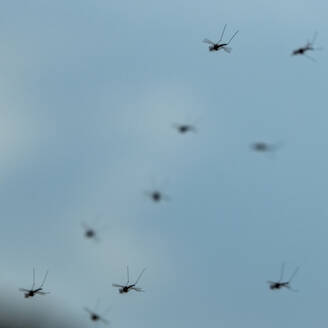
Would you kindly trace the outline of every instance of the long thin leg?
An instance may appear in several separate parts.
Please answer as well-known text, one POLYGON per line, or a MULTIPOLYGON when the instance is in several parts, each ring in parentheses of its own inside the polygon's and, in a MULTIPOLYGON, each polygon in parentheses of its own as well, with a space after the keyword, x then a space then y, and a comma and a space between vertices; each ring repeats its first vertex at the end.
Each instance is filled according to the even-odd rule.
POLYGON ((283 276, 284 272, 285 263, 283 262, 281 267, 280 278, 279 282, 281 282, 283 280, 283 276))
POLYGON ((233 38, 237 35, 239 31, 237 30, 230 39, 228 43, 227 44, 229 45, 233 38))
POLYGON ((139 275, 134 285, 136 285, 140 279, 146 269, 145 267, 139 275))
POLYGON ((111 307, 109 307, 104 311, 103 315, 104 315, 108 314, 111 310, 111 307))
POLYGON ((218 44, 222 41, 224 33, 225 33, 225 31, 227 24, 225 24, 221 34, 220 40, 217 42, 218 44))
POLYGON ((288 282, 290 283, 293 279, 297 273, 300 267, 297 267, 290 278, 288 282))
POLYGON ((312 40, 311 45, 313 45, 316 40, 318 34, 319 33, 315 32, 312 40))
POLYGON ((129 268, 127 265, 127 284, 125 285, 129 285, 129 268))
POLYGON ((48 271, 47 271, 42 282, 42 283, 39 288, 42 288, 43 286, 46 281, 48 275, 48 271))
POLYGON ((31 290, 33 290, 35 285, 35 268, 33 268, 33 282, 31 290))
POLYGON ((100 299, 98 298, 95 305, 94 311, 97 311, 100 301, 100 299))

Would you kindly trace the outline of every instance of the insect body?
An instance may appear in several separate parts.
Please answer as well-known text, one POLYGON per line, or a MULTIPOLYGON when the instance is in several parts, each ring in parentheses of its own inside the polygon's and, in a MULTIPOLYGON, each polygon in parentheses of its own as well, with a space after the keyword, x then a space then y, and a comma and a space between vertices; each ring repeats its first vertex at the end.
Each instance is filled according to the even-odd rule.
POLYGON ((158 203, 163 200, 169 200, 169 197, 158 190, 154 189, 156 190, 150 191, 146 191, 145 194, 154 202, 158 203))
POLYGON ((226 52, 229 53, 230 53, 232 49, 229 47, 228 46, 232 40, 237 34, 239 31, 237 30, 233 35, 228 42, 224 43, 225 42, 221 43, 227 25, 225 23, 223 30, 221 34, 220 40, 215 43, 210 40, 205 38, 203 41, 205 43, 209 44, 209 51, 218 51, 222 49, 226 52))
POLYGON ((283 145, 282 144, 282 143, 271 144, 263 142, 256 142, 251 144, 251 149, 258 152, 272 152, 276 150, 283 145))
POLYGON ((23 292, 24 292, 25 299, 26 298, 32 297, 36 295, 45 295, 50 293, 48 292, 43 292, 43 286, 46 280, 48 275, 48 271, 47 271, 41 284, 38 288, 34 289, 35 285, 35 270, 33 267, 33 281, 31 289, 26 289, 22 288, 18 289, 23 292))
POLYGON ((290 283, 297 273, 299 269, 299 267, 297 267, 293 273, 288 281, 283 281, 284 268, 285 264, 283 262, 281 269, 280 277, 279 281, 275 282, 273 281, 268 281, 269 285, 269 288, 272 290, 278 290, 282 288, 286 288, 292 291, 297 291, 292 288, 291 289, 290 283))
MULTIPOLYGON (((109 321, 104 318, 104 317, 99 314, 95 312, 98 304, 99 303, 98 301, 94 311, 89 309, 85 307, 84 310, 89 313, 90 319, 92 321, 97 322, 101 322, 105 324, 109 324, 109 321)), ((109 312, 110 308, 106 310, 104 314, 109 312)))
POLYGON ((177 129, 177 130, 180 134, 184 134, 188 132, 195 132, 197 131, 195 126, 186 124, 174 124, 174 128, 177 129))
POLYGON ((113 284, 111 285, 114 287, 118 287, 119 289, 119 293, 122 294, 127 293, 131 290, 138 291, 136 292, 141 292, 144 291, 140 288, 136 287, 136 286, 140 279, 146 269, 144 268, 140 274, 135 282, 136 283, 130 284, 129 279, 129 269, 127 266, 127 282, 125 285, 113 284))
POLYGON ((317 35, 317 33, 315 33, 313 38, 312 41, 308 41, 305 46, 299 48, 294 50, 291 55, 303 55, 309 59, 313 61, 317 61, 315 59, 308 55, 307 54, 308 51, 320 50, 320 48, 314 48, 313 45, 316 39, 317 35))
MULTIPOLYGON (((91 239, 97 242, 101 239, 99 239, 99 234, 98 230, 101 230, 98 227, 97 229, 84 222, 81 223, 83 230, 84 228, 84 237, 88 239, 91 239)), ((102 228, 101 229, 104 230, 108 228, 107 226, 100 227, 102 228)))

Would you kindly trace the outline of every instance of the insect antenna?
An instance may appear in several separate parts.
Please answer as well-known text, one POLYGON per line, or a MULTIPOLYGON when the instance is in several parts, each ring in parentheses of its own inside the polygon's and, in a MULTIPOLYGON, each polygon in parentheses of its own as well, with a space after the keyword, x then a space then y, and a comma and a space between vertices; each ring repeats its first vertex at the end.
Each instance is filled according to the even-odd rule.
POLYGON ((222 41, 224 33, 225 33, 225 31, 227 24, 225 24, 221 34, 220 40, 217 42, 218 44, 222 41))
POLYGON ((42 282, 42 283, 39 288, 42 288, 44 284, 46 281, 48 274, 48 269, 47 271, 42 282))
POLYGON ((280 277, 279 281, 280 283, 283 279, 284 270, 285 266, 285 264, 283 261, 281 268, 280 277))
POLYGON ((146 268, 145 267, 139 275, 137 279, 134 284, 135 286, 139 281, 140 279, 144 272, 145 272, 146 268))
POLYGON ((229 45, 233 38, 238 34, 239 30, 237 30, 230 39, 227 44, 228 45, 229 45))

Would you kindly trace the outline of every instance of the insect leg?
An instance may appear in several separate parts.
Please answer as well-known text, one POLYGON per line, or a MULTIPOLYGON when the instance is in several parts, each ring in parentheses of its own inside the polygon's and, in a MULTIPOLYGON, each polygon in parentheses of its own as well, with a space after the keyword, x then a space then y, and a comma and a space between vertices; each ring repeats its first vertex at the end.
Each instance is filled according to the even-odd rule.
POLYGON ((220 40, 217 42, 218 44, 222 41, 223 37, 227 24, 225 24, 221 34, 220 40))
POLYGON ((227 44, 229 45, 233 38, 237 35, 239 31, 237 30, 230 39, 227 44))

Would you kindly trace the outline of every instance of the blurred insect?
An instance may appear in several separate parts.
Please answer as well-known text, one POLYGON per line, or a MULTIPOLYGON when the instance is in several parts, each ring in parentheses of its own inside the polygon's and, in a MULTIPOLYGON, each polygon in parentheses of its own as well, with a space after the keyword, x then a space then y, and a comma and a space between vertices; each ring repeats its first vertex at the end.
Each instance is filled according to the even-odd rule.
POLYGON ((298 291, 291 288, 290 284, 293 279, 297 273, 299 269, 299 267, 296 268, 288 281, 283 282, 283 277, 285 264, 283 262, 281 269, 280 278, 278 282, 270 281, 268 281, 269 287, 272 290, 278 290, 284 287, 292 291, 298 291))
POLYGON ((165 194, 161 192, 158 190, 155 190, 151 191, 147 191, 145 192, 146 196, 148 196, 153 202, 158 203, 163 200, 168 201, 169 199, 169 197, 165 194))
POLYGON ((140 279, 146 269, 145 267, 139 275, 137 279, 134 284, 128 284, 130 283, 129 278, 129 269, 127 266, 127 282, 125 285, 113 284, 112 285, 113 287, 117 287, 119 288, 119 292, 120 294, 127 293, 131 290, 134 290, 138 292, 142 292, 144 291, 140 288, 136 287, 136 286, 140 279))
POLYGON ((202 41, 205 43, 209 44, 209 51, 218 51, 222 49, 226 52, 229 53, 232 51, 231 47, 228 47, 228 46, 232 40, 237 34, 239 31, 237 30, 233 35, 228 42, 224 43, 221 43, 222 40, 224 35, 227 24, 225 24, 223 30, 221 34, 220 40, 215 43, 210 40, 206 38, 202 41))
POLYGON ((259 152, 273 152, 280 148, 282 145, 282 143, 271 144, 263 142, 254 142, 256 143, 252 143, 250 147, 251 147, 252 150, 259 152))
POLYGON ((33 267, 33 281, 31 289, 26 289, 22 288, 18 289, 23 292, 24 292, 25 299, 26 298, 32 297, 36 295, 45 295, 50 293, 48 292, 44 292, 42 291, 48 275, 48 271, 47 271, 41 284, 38 288, 34 289, 35 285, 35 270, 33 267))
POLYGON ((95 309, 93 310, 90 309, 85 307, 84 309, 89 315, 91 321, 97 322, 101 322, 107 325, 111 322, 104 318, 104 314, 105 316, 110 310, 110 308, 109 308, 101 315, 96 312, 99 304, 99 299, 96 304, 95 309))
POLYGON ((196 127, 192 125, 186 124, 179 124, 175 123, 173 126, 180 134, 184 134, 188 132, 192 132, 196 133, 197 131, 196 127))
MULTIPOLYGON (((108 228, 107 226, 102 226, 101 228, 97 229, 84 222, 81 223, 83 230, 84 228, 84 237, 88 239, 91 239, 98 242, 99 240, 100 242, 99 234, 98 230, 102 230, 102 231, 108 228)), ((98 217, 95 221, 94 226, 96 226, 98 222, 98 217)))
POLYGON ((308 55, 307 54, 308 50, 309 51, 321 50, 321 48, 314 48, 313 45, 317 37, 317 32, 316 32, 313 37, 312 41, 308 41, 305 46, 299 48, 293 51, 291 55, 303 55, 309 59, 313 61, 317 61, 314 58, 308 55))

